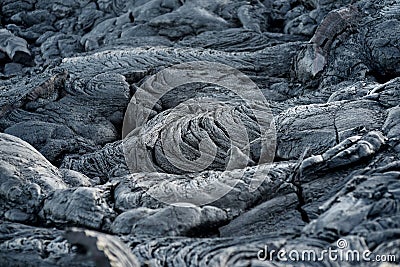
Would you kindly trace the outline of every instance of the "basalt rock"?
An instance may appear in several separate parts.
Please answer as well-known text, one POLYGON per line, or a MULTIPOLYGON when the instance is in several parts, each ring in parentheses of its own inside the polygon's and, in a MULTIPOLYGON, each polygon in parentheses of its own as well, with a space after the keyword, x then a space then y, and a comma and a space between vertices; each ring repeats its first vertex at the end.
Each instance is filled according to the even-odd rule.
POLYGON ((9 59, 17 63, 20 63, 28 65, 32 64, 31 52, 29 51, 27 41, 22 38, 18 37, 14 35, 9 31, 5 29, 0 29, 0 51, 8 55, 9 59))
POLYGON ((135 1, 113 0, 3 0, 0 6, 0 266, 7 266, 373 266, 395 266, 400 261, 400 106, 400 52, 399 48, 400 2, 396 0, 320 0, 237 0, 141 0, 135 1), (360 253, 360 259, 332 261, 320 254, 329 249, 353 256, 360 253), (305 253, 308 258, 283 259, 280 250, 305 253), (383 254, 388 260, 387 265, 375 260, 383 254), (370 256, 370 261, 361 258, 364 251, 370 256))
POLYGON ((16 137, 5 134, 1 134, 0 144, 1 156, 1 197, 2 201, 1 210, 2 216, 12 221, 35 221, 38 210, 41 206, 44 199, 49 194, 55 190, 62 189, 67 187, 61 177, 59 170, 55 167, 29 144, 16 137))

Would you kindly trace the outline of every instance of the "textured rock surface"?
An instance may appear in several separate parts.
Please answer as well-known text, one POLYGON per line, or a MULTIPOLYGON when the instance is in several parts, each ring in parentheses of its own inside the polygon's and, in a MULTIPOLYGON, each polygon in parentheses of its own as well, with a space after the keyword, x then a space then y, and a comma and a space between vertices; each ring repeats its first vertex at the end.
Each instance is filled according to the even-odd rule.
POLYGON ((386 255, 393 266, 400 264, 400 26, 400 2, 396 0, 319 0, 149 0, 32 0, 3 0, 0 6, 0 266, 298 266, 389 266, 376 261, 336 261, 325 258, 319 261, 285 262, 275 253, 262 262, 263 250, 312 250, 318 253, 327 248, 340 249, 338 239, 347 242, 347 249, 371 252, 371 260, 377 255, 386 255), (218 82, 202 82, 178 83, 189 78, 168 67, 198 61, 202 76, 214 75, 218 82), (258 86, 260 95, 244 83, 242 74, 246 75, 258 86), (210 62, 235 68, 234 72, 224 73, 210 62), (234 92, 226 84, 241 88, 234 92), (164 94, 165 88, 174 87, 164 94))

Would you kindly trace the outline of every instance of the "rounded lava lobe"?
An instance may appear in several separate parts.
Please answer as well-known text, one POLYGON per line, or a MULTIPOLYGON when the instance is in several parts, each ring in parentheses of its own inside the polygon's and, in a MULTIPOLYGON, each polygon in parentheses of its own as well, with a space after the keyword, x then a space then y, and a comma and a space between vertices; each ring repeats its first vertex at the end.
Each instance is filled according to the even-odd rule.
POLYGON ((379 81, 386 81, 399 75, 400 71, 400 50, 399 46, 400 42, 400 21, 397 19, 389 19, 375 24, 364 33, 362 42, 365 43, 365 47, 368 59, 371 66, 379 81))

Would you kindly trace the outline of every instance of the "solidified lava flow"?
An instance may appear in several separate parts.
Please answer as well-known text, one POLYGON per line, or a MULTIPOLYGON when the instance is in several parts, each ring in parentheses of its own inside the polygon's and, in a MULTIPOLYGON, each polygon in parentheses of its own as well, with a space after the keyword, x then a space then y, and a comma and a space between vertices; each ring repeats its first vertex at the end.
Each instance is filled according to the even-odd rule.
POLYGON ((108 0, 2 0, 0 6, 0 266, 342 266, 397 266, 400 259, 400 0, 108 0), (323 250, 336 250, 336 258, 323 250))

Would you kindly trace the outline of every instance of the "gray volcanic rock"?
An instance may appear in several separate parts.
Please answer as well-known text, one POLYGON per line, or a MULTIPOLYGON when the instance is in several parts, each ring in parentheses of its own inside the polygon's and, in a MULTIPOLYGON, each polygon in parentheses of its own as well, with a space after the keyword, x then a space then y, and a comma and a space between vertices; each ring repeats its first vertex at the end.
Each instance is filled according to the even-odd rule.
POLYGON ((396 0, 299 0, 97 0, 3 0, 0 4, 0 266, 344 266, 394 266, 400 263, 400 52, 399 47, 400 1, 396 0), (367 252, 369 259, 332 260, 322 255, 328 250, 359 257, 367 252), (309 258, 282 259, 282 250, 309 258), (377 256, 386 256, 387 263, 377 261, 377 256))
POLYGON ((62 190, 55 190, 52 194, 47 197, 41 210, 39 216, 48 223, 74 225, 84 226, 96 229, 102 229, 103 227, 107 227, 107 222, 111 216, 113 218, 113 210, 108 205, 106 201, 108 197, 106 191, 99 188, 87 188, 80 186, 82 187, 62 190))
POLYGON ((37 213, 41 206, 44 198, 49 194, 55 190, 68 187, 63 181, 59 170, 55 167, 29 144, 16 137, 2 133, 0 138, 1 164, 0 166, 1 170, 0 174, 1 180, 1 215, 12 221, 28 221, 35 222, 37 213))
MULTIPOLYGON (((130 233, 134 235, 166 236, 195 236, 204 234, 205 235, 210 235, 209 232, 226 222, 228 219, 227 213, 224 211, 212 206, 205 206, 201 208, 197 207, 182 207, 170 206, 157 211, 152 214, 148 214, 132 224, 127 224, 132 227, 130 233)), ((122 223, 125 225, 128 223, 122 223)))
POLYGON ((72 228, 66 232, 65 237, 70 243, 74 245, 78 245, 83 248, 86 252, 85 258, 93 262, 98 266, 102 266, 106 265, 113 266, 120 266, 133 267, 140 266, 140 264, 135 256, 131 254, 131 253, 128 247, 118 239, 112 236, 88 230, 84 230, 72 228))
POLYGON ((51 161, 55 161, 67 151, 79 150, 79 144, 75 141, 80 138, 69 128, 64 125, 52 123, 48 123, 39 121, 27 121, 18 123, 6 129, 4 132, 21 138, 34 145, 45 157, 51 161))
POLYGON ((7 54, 10 59, 15 62, 29 65, 32 60, 31 56, 31 52, 29 50, 27 46, 28 45, 26 41, 22 38, 18 37, 14 35, 9 31, 5 29, 0 29, 0 51, 7 54))
POLYGON ((236 216, 246 210, 257 202, 272 198, 284 192, 294 192, 289 183, 295 163, 291 162, 284 163, 265 164, 258 167, 250 167, 243 170, 239 169, 230 171, 218 172, 220 171, 210 171, 199 174, 194 174, 178 175, 162 173, 142 173, 134 174, 117 178, 111 181, 118 183, 114 191, 115 204, 117 209, 124 211, 140 207, 157 208, 164 207, 168 201, 174 200, 179 203, 183 200, 188 200, 187 195, 193 194, 192 201, 202 204, 206 203, 216 207, 228 211, 230 215, 236 216), (219 199, 215 200, 212 191, 207 191, 207 186, 211 187, 215 183, 223 189, 232 189, 219 199), (260 186, 253 190, 253 186, 260 183, 260 186))
POLYGON ((377 245, 387 246, 390 241, 398 238, 395 233, 398 226, 397 220, 398 214, 397 204, 399 200, 396 191, 398 187, 397 183, 392 183, 399 177, 398 166, 398 161, 374 170, 365 170, 354 173, 349 181, 342 190, 322 206, 323 213, 314 221, 303 229, 310 236, 320 236, 327 239, 334 240, 340 235, 357 235, 365 238, 368 245, 372 248, 376 248, 377 245), (380 227, 374 230, 369 227, 377 223, 380 227), (328 220, 332 223, 323 223, 328 220), (385 224, 390 221, 394 224, 385 224), (377 240, 380 236, 381 240, 377 240))
POLYGON ((318 154, 339 143, 345 138, 356 134, 361 130, 380 130, 383 124, 385 117, 383 110, 377 102, 363 101, 344 101, 332 102, 325 104, 321 104, 305 106, 300 106, 289 109, 278 116, 276 122, 278 134, 277 155, 279 158, 288 159, 298 158, 307 148, 312 154, 318 154))
POLYGON ((291 227, 299 229, 306 224, 302 220, 300 212, 295 208, 298 204, 298 199, 296 193, 291 193, 286 195, 285 195, 268 200, 246 212, 229 222, 229 224, 222 227, 219 229, 221 237, 234 237, 240 235, 259 235, 266 234, 270 232, 279 231, 290 230, 291 227), (281 209, 282 206, 286 206, 284 210, 281 209))

